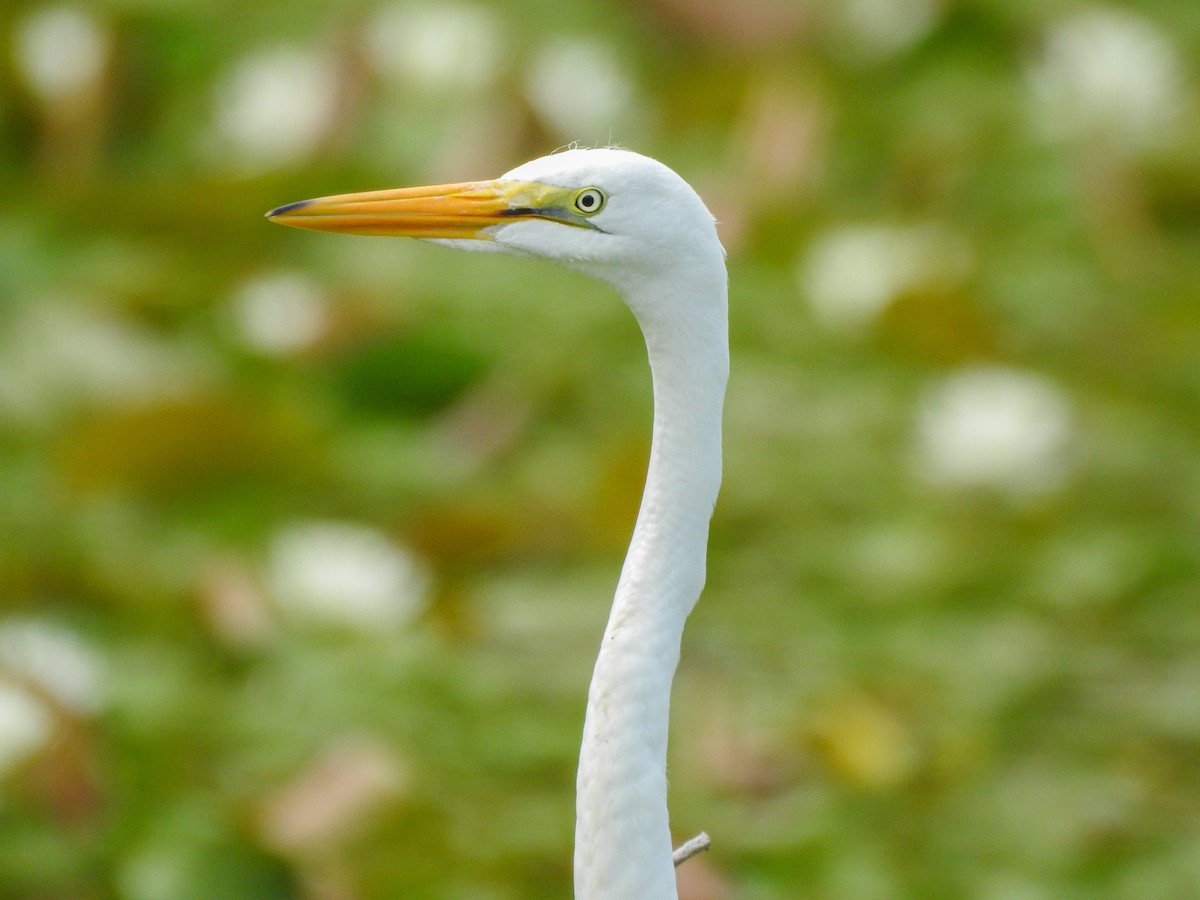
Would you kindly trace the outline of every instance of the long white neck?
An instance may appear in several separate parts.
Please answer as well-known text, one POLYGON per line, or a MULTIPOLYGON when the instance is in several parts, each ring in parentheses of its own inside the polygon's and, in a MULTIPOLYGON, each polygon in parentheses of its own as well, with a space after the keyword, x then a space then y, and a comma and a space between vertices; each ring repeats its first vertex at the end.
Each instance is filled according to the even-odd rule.
POLYGON ((666 798, 666 755, 671 684, 678 663, 683 626, 703 587, 708 530, 721 476, 721 415, 728 370, 726 292, 723 263, 718 277, 689 277, 690 285, 663 278, 622 292, 640 321, 649 352, 654 391, 654 423, 649 467, 643 499, 591 682, 578 774, 574 896, 579 900, 677 900, 666 798), (650 310, 664 307, 661 294, 653 306, 639 302, 655 291, 667 291, 676 310, 670 321, 657 318, 650 310), (679 322, 678 309, 693 310, 679 322))

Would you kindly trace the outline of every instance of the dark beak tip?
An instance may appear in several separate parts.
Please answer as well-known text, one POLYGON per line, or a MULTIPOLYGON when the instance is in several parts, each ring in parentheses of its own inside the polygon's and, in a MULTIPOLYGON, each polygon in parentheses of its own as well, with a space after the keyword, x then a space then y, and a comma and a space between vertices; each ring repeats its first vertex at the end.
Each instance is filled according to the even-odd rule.
POLYGON ((266 213, 266 218, 273 219, 286 215, 294 211, 307 205, 310 201, 304 200, 281 206, 266 213))

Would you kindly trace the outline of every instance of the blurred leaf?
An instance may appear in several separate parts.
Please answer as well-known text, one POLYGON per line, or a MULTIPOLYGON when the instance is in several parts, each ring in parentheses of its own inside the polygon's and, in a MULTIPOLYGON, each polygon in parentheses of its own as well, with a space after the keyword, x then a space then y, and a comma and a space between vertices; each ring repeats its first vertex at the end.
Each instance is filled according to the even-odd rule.
POLYGON ((348 407, 357 414, 424 416, 444 408, 484 373, 485 359, 469 346, 443 331, 427 330, 404 335, 375 338, 342 352, 330 367, 330 378, 348 407))
POLYGON ((303 472, 312 456, 313 427, 287 410, 265 408, 243 396, 228 394, 190 397, 130 411, 96 411, 63 436, 57 454, 63 474, 78 491, 128 490, 154 496, 196 496, 246 483, 255 478, 285 472, 303 472))

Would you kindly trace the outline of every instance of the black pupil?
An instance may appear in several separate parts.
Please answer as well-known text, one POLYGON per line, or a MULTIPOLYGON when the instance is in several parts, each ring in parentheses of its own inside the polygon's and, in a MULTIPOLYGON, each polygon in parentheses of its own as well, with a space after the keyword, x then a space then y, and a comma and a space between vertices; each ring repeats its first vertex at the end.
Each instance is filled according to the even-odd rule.
POLYGON ((588 193, 584 193, 580 199, 580 204, 583 208, 588 209, 592 208, 596 204, 595 195, 588 193))

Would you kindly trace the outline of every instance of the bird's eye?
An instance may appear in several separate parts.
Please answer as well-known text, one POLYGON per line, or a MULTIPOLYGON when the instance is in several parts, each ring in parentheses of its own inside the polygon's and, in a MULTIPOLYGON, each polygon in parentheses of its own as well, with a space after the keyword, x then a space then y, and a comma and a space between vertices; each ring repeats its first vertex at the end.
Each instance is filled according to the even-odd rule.
POLYGON ((606 198, 604 192, 597 188, 586 188, 579 191, 574 198, 574 207, 581 215, 590 216, 596 214, 605 206, 606 198))

